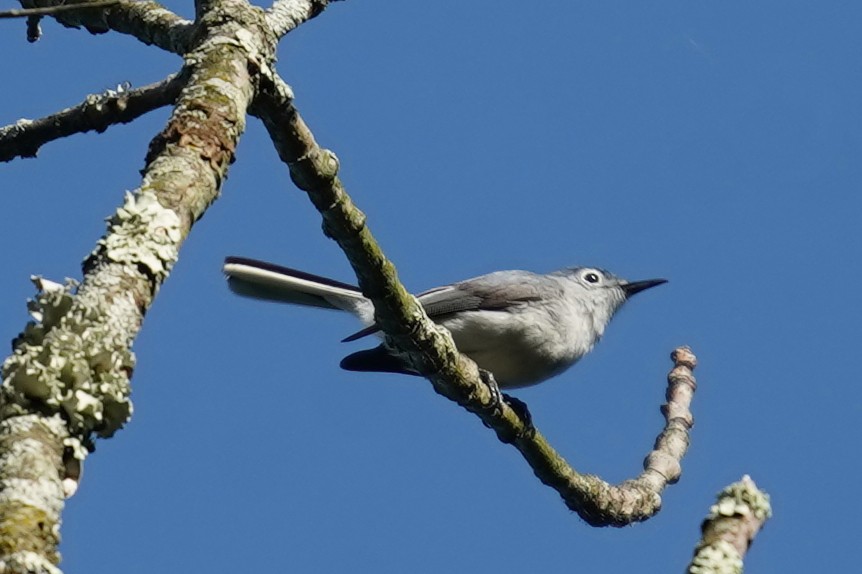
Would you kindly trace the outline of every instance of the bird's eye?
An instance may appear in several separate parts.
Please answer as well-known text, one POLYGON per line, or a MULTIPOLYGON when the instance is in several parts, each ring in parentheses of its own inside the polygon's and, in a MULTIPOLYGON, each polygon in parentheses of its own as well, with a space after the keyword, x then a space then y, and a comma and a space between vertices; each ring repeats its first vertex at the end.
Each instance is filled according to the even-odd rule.
POLYGON ((589 283, 594 283, 592 284, 598 283, 600 279, 597 273, 593 272, 588 272, 584 277, 585 280, 589 283))

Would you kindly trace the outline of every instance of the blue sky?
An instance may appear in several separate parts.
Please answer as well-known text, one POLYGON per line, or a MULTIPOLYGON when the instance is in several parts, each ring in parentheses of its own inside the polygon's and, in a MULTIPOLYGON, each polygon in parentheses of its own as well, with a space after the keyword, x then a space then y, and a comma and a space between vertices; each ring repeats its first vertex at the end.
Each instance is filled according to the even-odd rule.
MULTIPOLYGON (((745 561, 749 572, 849 570, 856 565, 859 453, 862 396, 857 359, 862 319, 859 303, 862 123, 861 5, 848 2, 664 2, 656 6, 632 2, 493 2, 347 0, 282 41, 279 66, 317 140, 340 156, 344 183, 409 288, 416 291, 501 268, 549 270, 571 265, 599 265, 630 279, 668 277, 670 284, 640 295, 620 312, 597 349, 574 368, 546 384, 515 393, 529 404, 538 427, 575 468, 615 482, 636 475, 659 429, 669 352, 679 344, 690 344, 700 358, 693 438, 680 483, 665 491, 663 511, 646 523, 620 529, 593 529, 584 524, 475 418, 438 396, 419 378, 340 372, 339 358, 367 343, 338 343, 358 325, 339 314, 240 300, 229 293, 219 271, 224 255, 253 256, 348 281, 353 275, 338 247, 321 234, 319 217, 304 195, 292 187, 261 126, 251 118, 221 198, 196 226, 137 339, 133 421, 87 460, 82 488, 66 507, 62 549, 66 572, 236 571, 367 572, 681 571, 688 562, 703 517, 719 489, 747 472, 772 495, 775 513, 745 561)), ((124 194, 137 186, 147 144, 168 117, 163 109, 129 125, 49 144, 36 159, 0 165, 4 273, 0 274, 0 326, 10 340, 24 326, 30 274, 73 278, 124 194)), ((0 47, 5 55, 0 124, 41 116, 124 81, 143 86, 179 69, 180 59, 116 34, 95 37, 46 22, 44 39, 28 46, 22 22, 3 21, 0 47)), ((188 17, 191 4, 168 4, 188 17)))

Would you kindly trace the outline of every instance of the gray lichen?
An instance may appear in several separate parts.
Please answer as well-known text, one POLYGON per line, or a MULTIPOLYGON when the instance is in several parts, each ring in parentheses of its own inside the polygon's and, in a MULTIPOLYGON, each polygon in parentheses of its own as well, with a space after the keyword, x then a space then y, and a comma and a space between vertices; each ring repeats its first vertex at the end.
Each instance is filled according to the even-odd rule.
POLYGON ((2 365, 2 386, 0 390, 0 414, 3 418, 36 410, 47 413, 63 413, 69 424, 69 431, 87 443, 92 432, 104 437, 110 436, 128 420, 132 410, 128 375, 134 366, 134 356, 125 345, 115 344, 110 327, 103 321, 91 321, 92 315, 100 315, 100 309, 75 305, 75 282, 69 281, 63 285, 37 278, 33 280, 40 292, 27 304, 33 319, 13 343, 15 349, 2 365))
POLYGON ((772 512, 769 495, 758 489, 746 474, 743 479, 728 486, 719 493, 717 503, 711 506, 707 519, 713 519, 719 516, 742 516, 750 514, 762 522, 771 517, 772 512))
POLYGON ((162 206, 154 192, 145 188, 135 194, 127 193, 124 204, 109 221, 109 233, 99 241, 99 248, 107 259, 119 263, 130 264, 145 268, 151 276, 155 278, 159 284, 165 279, 178 256, 178 246, 182 239, 181 220, 174 211, 162 206))
POLYGON ((734 546, 728 542, 720 540, 712 544, 699 549, 692 561, 688 571, 691 574, 741 574, 743 571, 743 560, 734 546))

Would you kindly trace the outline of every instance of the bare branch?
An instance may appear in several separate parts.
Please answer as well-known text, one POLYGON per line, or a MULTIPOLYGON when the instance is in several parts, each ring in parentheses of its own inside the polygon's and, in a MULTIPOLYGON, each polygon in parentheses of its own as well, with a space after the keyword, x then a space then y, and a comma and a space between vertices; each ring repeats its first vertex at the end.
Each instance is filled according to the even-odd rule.
MULTIPOLYGON (((171 52, 181 54, 187 49, 194 22, 183 19, 153 0, 121 0, 107 7, 102 6, 102 0, 95 0, 91 2, 86 1, 75 4, 77 9, 50 15, 65 27, 79 28, 83 27, 93 34, 104 33, 111 30, 130 35, 147 44, 152 44, 171 52)), ((69 6, 62 0, 21 0, 22 6, 27 9, 56 7, 60 5, 69 6)))
POLYGON ((692 371, 697 360, 687 347, 678 349, 671 355, 676 365, 669 376, 668 403, 663 409, 667 423, 645 465, 645 471, 636 479, 613 486, 594 476, 580 474, 569 466, 537 431, 533 433, 511 408, 495 404, 474 363, 458 353, 448 333, 430 321, 416 301, 399 282, 394 266, 385 257, 367 227, 364 214, 355 207, 337 176, 338 163, 334 153, 319 147, 309 129, 293 105, 291 88, 277 77, 263 81, 250 112, 263 120, 282 160, 287 163, 294 183, 306 192, 323 217, 325 233, 340 245, 355 271, 364 295, 374 302, 376 320, 392 343, 408 355, 414 367, 431 381, 436 391, 479 416, 486 425, 495 430, 501 441, 514 444, 542 482, 558 491, 567 505, 590 524, 620 526, 647 519, 659 510, 661 502, 659 493, 680 476, 680 461, 688 445, 688 432, 692 423, 689 406, 695 387, 692 371))
POLYGON ((716 504, 711 507, 708 515, 702 525, 702 537, 696 548, 694 556, 687 571, 690 574, 708 574, 741 573, 743 569, 743 559, 757 534, 772 514, 769 496, 763 491, 758 489, 753 480, 747 474, 738 482, 731 484, 719 493, 716 504))
POLYGON ((513 444, 530 464, 538 478, 545 484, 558 491, 568 507, 593 526, 623 526, 648 519, 659 511, 661 506, 661 493, 665 487, 676 482, 681 474, 680 462, 689 444, 689 432, 693 422, 689 406, 697 385, 692 372, 696 364, 696 358, 688 347, 680 347, 670 354, 675 366, 668 375, 667 404, 661 408, 667 422, 653 449, 646 457, 643 472, 636 478, 613 486, 596 476, 577 473, 539 434, 535 437, 518 437, 513 444))
POLYGON ((266 14, 266 21, 272 28, 276 36, 280 38, 304 22, 318 16, 328 5, 331 0, 276 0, 266 14))
POLYGON ((84 4, 65 4, 40 8, 23 9, 3 11, 0 11, 0 19, 20 18, 24 17, 37 16, 52 15, 71 11, 84 9, 101 8, 117 4, 121 0, 100 0, 84 4))
POLYGON ((153 110, 173 103, 187 78, 173 75, 160 82, 132 90, 109 90, 103 94, 90 95, 79 105, 36 120, 23 119, 13 124, 0 128, 0 161, 9 161, 17 157, 35 157, 40 147, 48 142, 77 133, 92 131, 102 132, 112 125, 131 122, 138 117, 153 110))

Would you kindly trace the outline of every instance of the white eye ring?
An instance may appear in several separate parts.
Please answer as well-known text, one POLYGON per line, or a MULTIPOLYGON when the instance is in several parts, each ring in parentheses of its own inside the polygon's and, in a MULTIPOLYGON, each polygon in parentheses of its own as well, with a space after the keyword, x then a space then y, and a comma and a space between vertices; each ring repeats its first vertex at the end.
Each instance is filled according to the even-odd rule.
POLYGON ((590 283, 594 284, 599 282, 600 278, 598 274, 594 272, 589 272, 584 275, 584 280, 590 283))

